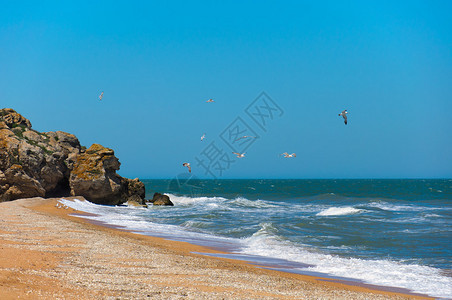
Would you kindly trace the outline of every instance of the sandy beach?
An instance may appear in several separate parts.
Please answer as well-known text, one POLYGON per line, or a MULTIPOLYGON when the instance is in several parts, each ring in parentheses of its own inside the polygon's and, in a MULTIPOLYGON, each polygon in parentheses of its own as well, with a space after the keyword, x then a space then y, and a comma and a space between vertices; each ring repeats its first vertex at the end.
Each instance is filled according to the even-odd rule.
POLYGON ((322 278, 286 273, 260 268, 244 262, 200 255, 192 252, 214 252, 213 250, 181 242, 170 241, 159 238, 143 236, 90 223, 82 219, 69 215, 77 212, 70 208, 66 209, 56 207, 57 199, 32 198, 0 203, 0 299, 182 299, 403 299, 426 298, 413 295, 397 293, 328 281, 322 278))

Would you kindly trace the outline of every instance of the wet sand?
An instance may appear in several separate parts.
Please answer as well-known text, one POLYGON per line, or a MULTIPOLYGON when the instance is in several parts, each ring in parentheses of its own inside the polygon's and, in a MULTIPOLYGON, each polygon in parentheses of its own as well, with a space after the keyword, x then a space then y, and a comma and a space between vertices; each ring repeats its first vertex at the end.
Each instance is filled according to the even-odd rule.
POLYGON ((144 236, 91 223, 83 219, 68 215, 77 212, 72 209, 56 208, 57 199, 32 198, 0 203, 0 299, 189 299, 416 299, 426 299, 426 297, 386 291, 378 287, 372 288, 329 281, 331 279, 289 273, 260 268, 243 261, 202 255, 196 253, 215 253, 214 250, 182 242, 171 241, 160 238, 144 236))

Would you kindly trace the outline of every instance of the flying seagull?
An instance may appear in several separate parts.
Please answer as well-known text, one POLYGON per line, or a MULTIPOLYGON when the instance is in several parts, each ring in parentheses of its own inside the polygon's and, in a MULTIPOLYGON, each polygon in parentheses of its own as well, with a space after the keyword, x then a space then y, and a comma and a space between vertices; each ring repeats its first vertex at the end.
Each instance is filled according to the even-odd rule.
POLYGON ((104 92, 102 91, 100 95, 99 96, 99 100, 102 100, 104 92))
POLYGON ((243 158, 245 155, 245 151, 244 153, 240 153, 232 152, 234 154, 239 158, 243 158))
POLYGON ((201 137, 201 141, 202 141, 206 138, 206 134, 204 133, 201 137))
POLYGON ((288 154, 288 152, 285 152, 279 155, 284 155, 285 158, 291 158, 296 157, 296 153, 288 154))
POLYGON ((344 119, 344 122, 346 126, 347 124, 347 114, 348 114, 347 110, 342 111, 339 115, 340 117, 341 115, 344 119))
POLYGON ((237 141, 241 139, 248 138, 257 138, 254 136, 244 136, 240 137, 234 141, 237 141))
POLYGON ((214 100, 212 99, 210 99, 206 101, 207 103, 214 102, 214 100))
POLYGON ((183 162, 183 166, 188 168, 188 170, 191 174, 191 168, 190 163, 185 162, 184 164, 183 162))

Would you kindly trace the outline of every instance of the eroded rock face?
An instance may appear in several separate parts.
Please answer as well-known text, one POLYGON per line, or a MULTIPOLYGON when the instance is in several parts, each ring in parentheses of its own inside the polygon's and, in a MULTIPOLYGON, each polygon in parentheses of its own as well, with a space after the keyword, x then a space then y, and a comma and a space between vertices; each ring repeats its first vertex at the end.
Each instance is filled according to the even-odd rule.
POLYGON ((93 144, 86 152, 78 155, 74 164, 70 177, 70 182, 71 192, 72 196, 81 195, 95 203, 115 205, 125 202, 123 198, 126 192, 125 180, 115 173, 119 170, 120 164, 118 160, 114 155, 113 149, 106 148, 98 144, 93 144))
POLYGON ((133 179, 129 179, 125 178, 125 179, 127 183, 127 195, 128 201, 133 202, 135 202, 141 205, 146 205, 145 196, 145 188, 144 183, 139 180, 138 178, 133 179))
POLYGON ((102 204, 119 204, 130 200, 140 203, 144 203, 144 184, 137 179, 131 180, 115 174, 120 166, 119 160, 114 156, 114 151, 97 144, 92 145, 88 150, 83 151, 79 141, 76 136, 61 131, 41 133, 32 129, 30 121, 12 109, 0 109, 0 202, 23 198, 34 197, 83 196, 90 201, 102 204))
MULTIPOLYGON (((48 133, 42 133, 35 131, 31 128, 31 122, 20 114, 11 109, 2 109, 0 112, 0 171, 4 174, 0 180, 0 201, 6 201, 21 198, 40 196, 40 197, 51 196, 54 191, 58 190, 62 192, 62 195, 69 195, 68 185, 64 175, 69 173, 67 165, 68 151, 62 151, 54 137, 48 133)), ((75 147, 71 150, 75 153, 80 153, 80 144, 75 137, 75 147)))

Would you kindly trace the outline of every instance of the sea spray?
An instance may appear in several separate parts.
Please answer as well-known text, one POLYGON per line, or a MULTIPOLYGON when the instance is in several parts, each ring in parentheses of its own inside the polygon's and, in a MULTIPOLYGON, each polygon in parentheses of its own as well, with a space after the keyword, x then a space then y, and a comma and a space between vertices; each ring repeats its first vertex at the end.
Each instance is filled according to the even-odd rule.
POLYGON ((361 209, 357 209, 353 207, 331 207, 329 208, 324 210, 316 214, 318 216, 340 216, 354 214, 358 213, 362 211, 361 209))

